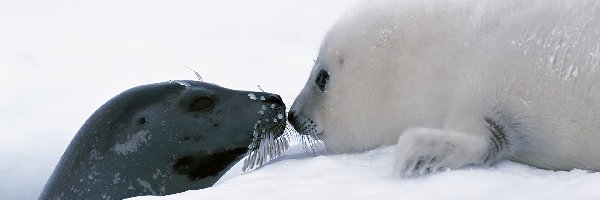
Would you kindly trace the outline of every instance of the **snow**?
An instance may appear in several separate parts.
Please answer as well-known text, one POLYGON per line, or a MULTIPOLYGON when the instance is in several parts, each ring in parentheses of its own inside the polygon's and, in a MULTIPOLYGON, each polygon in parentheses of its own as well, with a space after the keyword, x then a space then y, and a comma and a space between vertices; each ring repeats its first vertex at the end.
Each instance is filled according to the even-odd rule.
MULTIPOLYGON (((539 169, 507 161, 496 164, 490 167, 474 167, 457 170, 450 170, 427 176, 405 179, 392 176, 394 147, 385 147, 362 153, 334 155, 308 156, 298 151, 299 146, 295 146, 287 154, 250 173, 236 176, 231 173, 213 187, 161 197, 135 197, 130 200, 237 199, 382 199, 409 199, 413 200, 442 199, 472 200, 491 199, 531 200, 564 199, 600 199, 600 173, 592 173, 581 170, 563 171, 557 172, 539 169)), ((240 171, 234 167, 233 171, 240 171)))

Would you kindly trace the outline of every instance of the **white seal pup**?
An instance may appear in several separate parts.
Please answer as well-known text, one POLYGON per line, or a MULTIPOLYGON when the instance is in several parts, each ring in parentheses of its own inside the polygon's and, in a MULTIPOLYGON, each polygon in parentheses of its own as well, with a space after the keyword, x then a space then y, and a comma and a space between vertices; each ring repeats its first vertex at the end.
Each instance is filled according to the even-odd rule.
POLYGON ((600 170, 600 67, 600 2, 591 0, 511 0, 495 1, 463 0, 407 0, 403 1, 370 1, 361 5, 335 24, 325 37, 308 81, 290 109, 289 120, 301 134, 315 135, 322 139, 328 152, 337 153, 364 151, 384 145, 397 144, 396 171, 400 176, 413 176, 448 168, 458 168, 470 165, 485 165, 507 159, 541 168, 555 170, 585 169, 595 171, 600 170))

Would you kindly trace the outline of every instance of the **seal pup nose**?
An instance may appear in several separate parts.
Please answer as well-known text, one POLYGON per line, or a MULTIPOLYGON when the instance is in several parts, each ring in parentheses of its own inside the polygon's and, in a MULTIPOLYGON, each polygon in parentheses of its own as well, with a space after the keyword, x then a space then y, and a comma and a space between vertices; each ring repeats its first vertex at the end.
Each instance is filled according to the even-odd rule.
POLYGON ((294 119, 294 116, 295 112, 290 110, 288 114, 288 120, 290 120, 290 121, 294 119))

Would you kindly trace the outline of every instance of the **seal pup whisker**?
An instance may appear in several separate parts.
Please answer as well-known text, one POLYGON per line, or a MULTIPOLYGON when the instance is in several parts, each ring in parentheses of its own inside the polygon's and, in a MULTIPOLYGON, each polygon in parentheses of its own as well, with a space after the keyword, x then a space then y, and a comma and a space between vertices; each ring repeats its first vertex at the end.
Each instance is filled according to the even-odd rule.
POLYGON ((325 153, 325 146, 322 139, 321 139, 319 135, 300 135, 301 142, 303 149, 304 152, 313 155, 321 155, 325 153))
MULTIPOLYGON (((286 125, 285 133, 286 132, 291 137, 293 137, 295 143, 299 143, 302 147, 302 149, 305 154, 316 155, 320 155, 325 153, 325 147, 322 139, 321 139, 319 134, 300 134, 300 132, 295 128, 293 124, 288 121, 286 125)), ((287 113, 286 111, 286 116, 289 116, 289 109, 287 113)))

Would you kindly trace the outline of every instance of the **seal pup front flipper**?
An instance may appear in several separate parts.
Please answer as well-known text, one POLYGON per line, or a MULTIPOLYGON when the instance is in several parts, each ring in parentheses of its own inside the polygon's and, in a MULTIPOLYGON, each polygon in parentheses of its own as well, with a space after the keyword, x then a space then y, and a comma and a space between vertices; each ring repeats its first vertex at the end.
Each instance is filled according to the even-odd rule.
POLYGON ((509 151, 510 142, 505 130, 500 123, 490 118, 484 118, 485 123, 481 130, 473 133, 469 133, 442 129, 420 128, 411 128, 403 132, 398 141, 396 148, 396 152, 394 172, 397 176, 404 177, 409 177, 433 173, 449 169, 457 169, 465 166, 486 165, 492 164, 499 160, 505 159, 509 151))
POLYGON ((442 171, 446 169, 454 169, 469 165, 474 165, 483 164, 484 158, 487 151, 486 139, 478 135, 471 135, 464 133, 439 129, 419 128, 413 128, 405 131, 399 139, 396 148, 395 174, 401 177, 409 177, 442 171))

